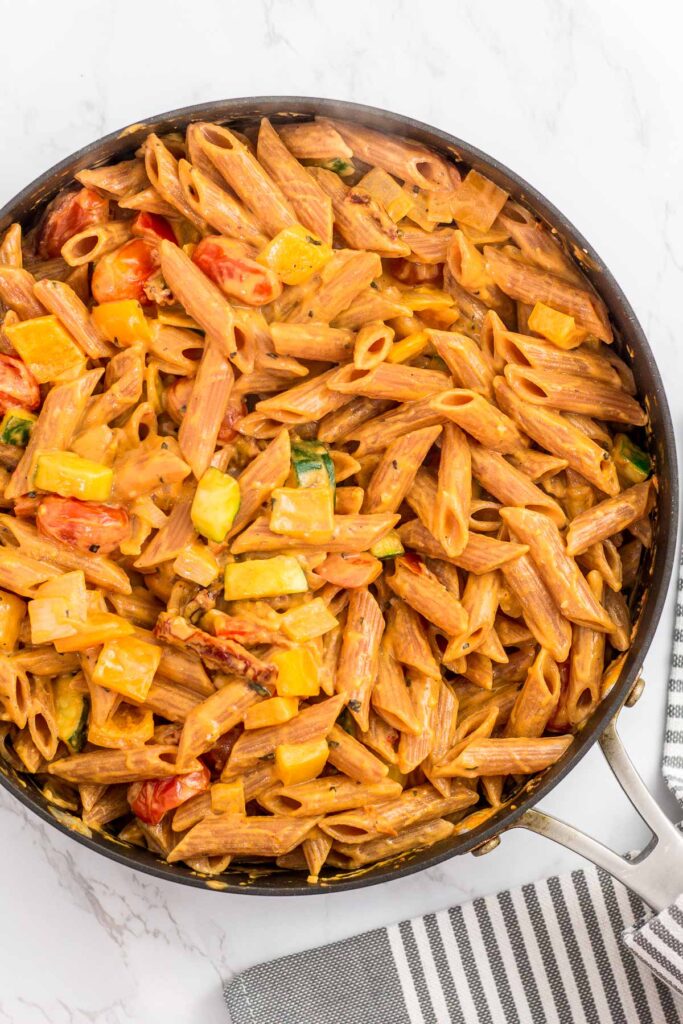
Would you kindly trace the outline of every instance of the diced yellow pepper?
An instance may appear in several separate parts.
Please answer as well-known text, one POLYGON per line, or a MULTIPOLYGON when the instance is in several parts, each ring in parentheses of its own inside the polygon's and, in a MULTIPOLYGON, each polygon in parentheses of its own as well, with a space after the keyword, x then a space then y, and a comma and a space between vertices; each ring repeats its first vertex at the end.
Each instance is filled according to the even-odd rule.
POLYGON ((251 706, 246 712, 243 725, 246 730, 255 729, 281 724, 291 719, 298 713, 298 698, 276 696, 251 706))
POLYGON ((38 456, 33 482, 36 489, 54 492, 65 497, 76 497, 83 500, 106 501, 110 498, 113 480, 113 472, 111 468, 69 452, 44 452, 38 456))
POLYGON ((278 669, 278 676, 276 682, 276 688, 278 696, 285 697, 303 697, 316 696, 320 693, 319 676, 319 663, 309 647, 302 645, 276 651, 269 659, 278 669))
POLYGON ((281 626, 282 630, 288 638, 296 642, 303 643, 321 636, 338 625, 338 621, 328 608, 324 601, 318 597, 307 603, 290 609, 281 616, 281 626))
POLYGON ((106 612, 91 613, 83 626, 78 626, 75 634, 55 641, 55 647, 59 653, 63 653, 84 650, 92 646, 99 645, 113 638, 129 636, 134 632, 134 627, 130 622, 118 615, 106 612))
POLYGON ((9 341, 40 383, 47 383, 55 380, 66 372, 84 364, 84 355, 55 315, 50 315, 22 321, 16 324, 6 326, 5 331, 9 341))
POLYGON ((413 200, 409 193, 401 187, 394 178, 381 168, 374 167, 357 183, 368 192, 386 211, 389 216, 395 223, 402 219, 413 208, 413 200))
POLYGON ((108 340, 124 347, 140 342, 147 343, 151 340, 151 332, 140 303, 136 300, 129 299, 102 303, 92 309, 91 315, 96 325, 108 340))
POLYGON ((230 601, 256 599, 305 592, 309 589, 305 574, 296 558, 292 556, 277 556, 267 559, 255 559, 226 564, 224 580, 225 600, 230 601))
POLYGON ((201 477, 194 496, 191 509, 191 518, 196 530, 210 540, 220 543, 224 540, 240 507, 240 489, 236 479, 211 466, 201 477))
POLYGON ((308 781, 318 776, 325 765, 328 755, 328 745, 326 739, 318 739, 299 744, 283 744, 276 747, 275 752, 275 774, 284 785, 292 785, 308 781))
POLYGON ((528 317, 528 325, 531 330, 541 335, 563 350, 568 350, 578 347, 587 337, 588 332, 576 326, 575 318, 537 301, 528 317))
POLYGON ((88 741, 100 747, 118 749, 137 748, 152 739, 154 734, 154 716, 152 711, 124 703, 117 708, 104 722, 98 724, 91 720, 88 729, 88 741))
POLYGON ((71 622, 75 626, 83 625, 87 619, 88 611, 86 584, 83 569, 65 573, 40 585, 36 590, 36 598, 60 598, 65 601, 71 622))
POLYGON ((414 313, 428 309, 440 309, 455 306, 454 298, 447 292, 429 285, 418 285, 414 287, 403 291, 401 297, 401 302, 409 306, 414 313))
POLYGON ((333 249, 301 225, 294 225, 279 232, 266 246, 256 260, 276 272, 282 282, 288 285, 296 285, 304 283, 330 260, 333 254, 333 249))
POLYGON ((182 550, 174 561, 173 568, 176 575, 205 587, 210 585, 219 575, 220 568, 214 555, 205 544, 195 541, 182 550))
POLYGON ((103 645, 92 675, 93 682, 133 700, 141 702, 145 700, 160 662, 162 651, 159 647, 133 636, 129 636, 108 641, 103 645))
POLYGON ((37 645, 48 643, 71 637, 76 633, 76 627, 70 618, 67 602, 63 597, 48 597, 31 600, 28 604, 28 610, 31 628, 31 638, 32 644, 37 645))
POLYGON ((241 816, 246 814, 245 804, 244 787, 241 779, 236 779, 230 782, 216 782, 211 786, 210 791, 211 808, 214 813, 230 813, 241 816))
POLYGON ((319 544, 324 543, 332 538, 334 526, 334 504, 332 488, 328 486, 314 486, 312 487, 284 487, 274 489, 272 493, 272 510, 270 518, 270 529, 276 533, 303 540, 310 544, 319 544))
POLYGON ((26 611, 26 602, 16 595, 0 590, 0 651, 10 652, 15 648, 26 611))
POLYGON ((429 343, 429 338, 425 330, 421 330, 410 334, 399 341, 394 343, 387 356, 387 362, 396 363, 402 363, 411 360, 422 353, 429 343))
POLYGON ((90 620, 93 614, 100 613, 108 613, 108 610, 105 598, 101 591, 97 590, 86 590, 86 621, 90 620))

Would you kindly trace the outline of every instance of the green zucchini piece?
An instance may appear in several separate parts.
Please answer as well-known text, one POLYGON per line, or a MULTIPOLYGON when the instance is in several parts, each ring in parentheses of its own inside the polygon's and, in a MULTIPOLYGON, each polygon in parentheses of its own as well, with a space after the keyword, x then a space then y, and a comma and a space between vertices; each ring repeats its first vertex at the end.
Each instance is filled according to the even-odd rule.
POLYGON ((19 408, 7 410, 0 424, 0 442, 19 447, 25 447, 28 443, 32 430, 37 418, 34 414, 19 408))
POLYGON ((292 463, 298 487, 331 486, 334 490, 335 484, 335 473, 334 464, 327 445, 319 441, 306 441, 299 440, 291 442, 292 463))
POLYGON ((81 752, 86 740, 90 703, 88 695, 82 692, 82 683, 77 682, 75 677, 62 676, 58 678, 55 684, 55 707, 57 727, 57 733, 60 739, 64 741, 73 753, 81 752))
POLYGON ((398 533, 394 530, 392 530, 370 548, 370 553, 378 559, 383 560, 399 556, 406 553, 398 533))
POLYGON ((354 164, 349 160, 342 158, 334 158, 326 160, 316 160, 308 161, 308 163, 314 166, 318 166, 336 173, 342 177, 347 177, 352 176, 355 172, 354 164))
POLYGON ((620 481, 624 485, 633 485, 644 481, 649 477, 652 468, 649 454, 639 447, 625 434, 617 434, 614 440, 612 455, 620 481))

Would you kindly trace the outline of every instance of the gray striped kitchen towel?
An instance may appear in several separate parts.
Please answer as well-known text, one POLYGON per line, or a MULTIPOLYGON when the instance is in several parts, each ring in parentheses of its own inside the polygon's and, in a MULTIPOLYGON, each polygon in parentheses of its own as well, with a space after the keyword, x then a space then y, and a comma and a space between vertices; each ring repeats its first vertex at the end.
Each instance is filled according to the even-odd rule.
POLYGON ((622 934, 625 929, 638 929, 651 914, 645 903, 606 873, 590 867, 431 914, 326 946, 253 967, 225 984, 225 998, 233 1024, 506 1024, 683 1024, 683 1001, 626 947, 622 934))

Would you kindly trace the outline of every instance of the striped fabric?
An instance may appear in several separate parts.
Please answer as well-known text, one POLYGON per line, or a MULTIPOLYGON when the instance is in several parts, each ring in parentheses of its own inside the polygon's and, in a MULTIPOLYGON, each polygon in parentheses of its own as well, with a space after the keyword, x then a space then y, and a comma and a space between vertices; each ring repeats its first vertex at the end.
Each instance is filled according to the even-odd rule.
MULTIPOLYGON (((683 1024, 683 1001, 625 946, 621 933, 639 927, 650 913, 644 903, 604 872, 591 868, 491 896, 324 947, 253 967, 225 984, 225 997, 232 1024, 570 1024, 683 1024)), ((677 934, 683 938, 678 911, 677 934)), ((659 964, 656 948, 649 958, 659 964)), ((628 934, 635 942, 641 931, 628 934)))
POLYGON ((665 779, 678 801, 683 805, 683 550, 682 548, 678 584, 673 641, 672 663, 669 683, 666 727, 662 766, 665 779))

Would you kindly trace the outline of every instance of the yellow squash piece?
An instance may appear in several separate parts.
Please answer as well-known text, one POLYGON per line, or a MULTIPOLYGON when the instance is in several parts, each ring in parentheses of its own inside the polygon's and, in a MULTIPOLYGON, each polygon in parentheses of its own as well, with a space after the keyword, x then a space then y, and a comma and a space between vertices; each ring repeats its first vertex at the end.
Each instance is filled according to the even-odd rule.
POLYGON ((143 702, 146 698, 161 658, 161 648, 132 636, 109 640, 103 645, 92 675, 93 682, 107 689, 112 690, 135 701, 143 702))
POLYGON ((294 225, 279 232, 266 246, 257 258, 257 261, 273 270, 284 284, 295 285, 304 283, 330 260, 333 254, 333 249, 301 225, 294 225))
POLYGON ((281 616, 281 629, 288 638, 299 643, 304 643, 323 635, 338 625, 338 621, 321 598, 315 598, 311 601, 290 609, 281 616))
POLYGON ((245 816, 246 812, 245 805, 244 787, 241 778, 228 782, 216 782, 211 786, 210 791, 211 808, 213 812, 221 814, 230 813, 240 816, 245 816))
POLYGON ((84 355, 55 315, 50 315, 22 321, 16 324, 6 326, 5 331, 9 341, 40 383, 48 383, 56 380, 64 374, 85 364, 84 355))
POLYGON ((112 469, 99 463, 81 457, 71 452, 44 452, 38 456, 33 482, 35 489, 54 492, 64 497, 76 497, 83 500, 106 501, 110 498, 113 480, 113 473, 112 469))
POLYGON ((115 614, 106 612, 90 613, 85 624, 77 627, 75 634, 55 641, 55 647, 59 653, 63 653, 84 650, 89 647, 102 644, 108 640, 115 638, 128 636, 135 632, 131 622, 115 614))
POLYGON ((130 299, 106 302, 94 307, 91 314, 96 325, 108 340, 124 347, 140 342, 146 343, 151 340, 150 328, 139 301, 130 299))
POLYGON ((70 617, 66 600, 62 597, 48 597, 31 600, 28 605, 28 610, 31 629, 31 641, 33 645, 38 645, 52 642, 71 637, 76 633, 76 627, 70 617))
POLYGON ((577 347, 585 340, 588 332, 581 328, 578 328, 573 317, 548 306, 541 302, 536 302, 528 318, 528 325, 531 330, 541 335, 563 350, 569 350, 577 347))
POLYGON ((299 645, 286 649, 276 651, 269 660, 278 667, 278 674, 276 685, 277 694, 281 697, 303 697, 316 696, 320 693, 319 676, 319 662, 309 647, 303 645, 299 645))
POLYGON ((205 544, 195 541, 182 550, 175 560, 173 567, 175 574, 181 577, 204 587, 208 586, 219 576, 220 568, 214 555, 205 544))
POLYGON ((249 600, 306 592, 308 587, 305 575, 297 559, 292 556, 277 556, 267 559, 256 559, 228 564, 225 569, 224 590, 226 601, 249 600))
POLYGON ((289 697, 276 696, 251 706, 246 712, 243 725, 246 730, 262 728, 287 722, 296 715, 298 710, 298 699, 289 697))
POLYGON ((90 722, 88 730, 88 741, 100 747, 116 749, 137 748, 143 745, 153 738, 154 732, 154 716, 153 711, 123 703, 102 723, 90 722))
POLYGON ((81 674, 75 676, 65 675, 57 678, 53 687, 57 733, 59 739, 66 743, 72 753, 80 752, 85 742, 90 703, 87 684, 81 674))
POLYGON ((37 420, 37 415, 18 407, 8 409, 0 423, 0 442, 17 447, 25 447, 28 443, 33 428, 37 420))
POLYGON ((328 747, 326 739, 318 739, 299 744, 282 744, 275 749, 275 774, 285 786, 308 781, 318 776, 326 763, 328 755, 328 747))
POLYGON ((361 178, 358 185, 366 190, 386 211, 392 221, 396 223, 406 216, 413 207, 413 199, 407 191, 389 174, 381 168, 374 167, 361 178))
POLYGON ((85 623, 89 611, 85 577, 83 570, 77 570, 65 573, 42 584, 36 589, 36 598, 60 598, 65 601, 71 622, 79 627, 85 623))
POLYGON ((225 538, 240 507, 240 490, 236 479, 211 466, 203 475, 199 481, 191 507, 191 518, 197 532, 214 542, 221 543, 225 538))
POLYGON ((16 595, 0 590, 0 651, 9 652, 13 651, 17 643, 22 623, 26 613, 26 602, 16 595))
POLYGON ((305 541, 309 544, 322 544, 332 538, 334 526, 334 498, 331 486, 314 486, 312 487, 284 487, 274 489, 272 493, 272 510, 270 520, 270 528, 273 532, 305 541))

